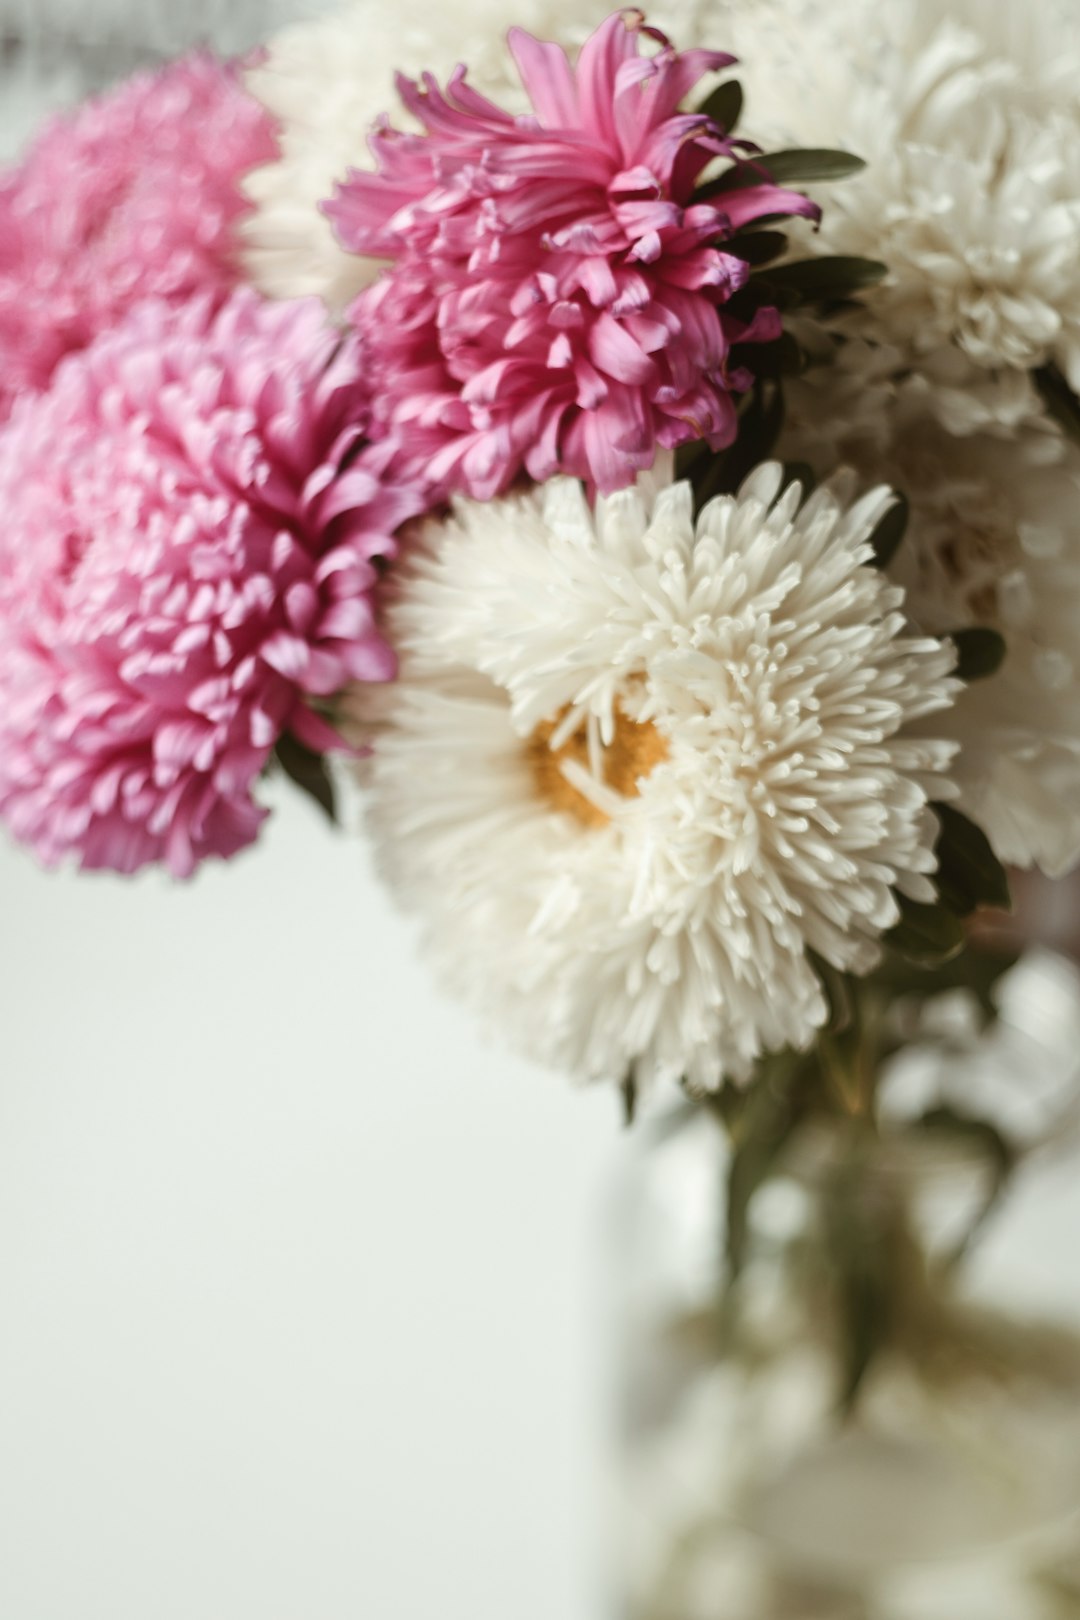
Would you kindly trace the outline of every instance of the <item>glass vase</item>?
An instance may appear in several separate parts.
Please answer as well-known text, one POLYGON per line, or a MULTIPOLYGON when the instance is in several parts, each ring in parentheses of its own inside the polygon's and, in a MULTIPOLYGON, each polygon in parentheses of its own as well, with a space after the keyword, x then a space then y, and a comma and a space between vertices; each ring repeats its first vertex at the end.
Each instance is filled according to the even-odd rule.
POLYGON ((618 1201, 622 1274, 619 1345, 623 1369, 616 1553, 620 1620, 1074 1620, 1080 1610, 1080 977, 1067 959, 1042 950, 1027 954, 996 986, 996 1020, 984 1029, 963 993, 934 997, 879 1078, 876 1110, 804 1119, 783 1134, 739 1133, 715 1106, 687 1104, 645 1133, 618 1201))

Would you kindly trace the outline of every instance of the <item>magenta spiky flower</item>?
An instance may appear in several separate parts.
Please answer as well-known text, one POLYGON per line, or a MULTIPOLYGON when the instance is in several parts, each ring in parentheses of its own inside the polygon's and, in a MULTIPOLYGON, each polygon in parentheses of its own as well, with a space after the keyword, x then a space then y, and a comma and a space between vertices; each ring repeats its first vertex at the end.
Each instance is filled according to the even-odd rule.
POLYGON ((201 291, 223 298, 239 279, 232 229, 246 206, 237 185, 245 171, 272 158, 277 150, 271 118, 245 90, 235 69, 200 51, 155 72, 142 72, 110 92, 52 120, 19 165, 0 178, 0 421, 21 389, 45 387, 60 357, 83 347, 144 296, 181 300, 201 291))
POLYGON ((181 307, 145 302, 122 324, 59 366, 49 390, 18 401, 0 443, 0 816, 50 864, 71 853, 83 867, 129 872, 156 860, 185 876, 207 855, 229 856, 253 840, 265 815, 253 791, 275 745, 286 733, 315 750, 339 742, 318 705, 350 682, 392 677, 395 659, 374 624, 375 559, 393 552, 396 528, 422 506, 420 489, 384 478, 386 449, 363 446, 369 404, 356 342, 328 329, 319 301, 272 304, 241 288, 215 313, 207 297, 181 307))
POLYGON ((539 482, 560 471, 583 478, 604 493, 626 485, 665 448, 702 438, 719 450, 736 436, 734 394, 750 385, 749 375, 731 362, 731 345, 778 336, 779 317, 767 309, 748 328, 724 313, 724 306, 748 276, 746 262, 720 246, 739 226, 765 215, 817 213, 806 198, 765 183, 696 202, 695 186, 710 162, 735 155, 730 136, 705 114, 678 110, 701 76, 733 60, 714 50, 677 51, 635 11, 613 14, 585 43, 575 68, 560 48, 513 29, 508 40, 535 114, 514 118, 473 91, 460 67, 442 91, 430 74, 419 84, 400 77, 398 93, 425 133, 405 135, 384 124, 372 137, 377 173, 351 172, 326 209, 345 248, 394 263, 390 271, 356 300, 349 315, 364 341, 378 424, 441 484, 486 499, 505 489, 522 470, 539 482))

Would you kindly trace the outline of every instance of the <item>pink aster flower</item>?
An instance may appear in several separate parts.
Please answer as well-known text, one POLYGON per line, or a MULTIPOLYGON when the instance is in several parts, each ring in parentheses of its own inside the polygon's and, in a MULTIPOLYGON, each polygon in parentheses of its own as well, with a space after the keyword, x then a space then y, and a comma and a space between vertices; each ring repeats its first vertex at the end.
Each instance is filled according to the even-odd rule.
POLYGON ((514 118, 472 90, 459 67, 443 92, 429 74, 421 85, 399 77, 398 92, 426 133, 403 135, 384 123, 371 139, 377 172, 352 171, 326 209, 345 248, 393 262, 393 269, 355 301, 349 316, 363 337, 378 421, 438 483, 486 499, 505 489, 522 469, 538 482, 561 470, 607 493, 625 485, 654 461, 658 449, 702 438, 718 450, 736 436, 733 395, 752 380, 731 358, 731 345, 777 337, 780 318, 767 309, 747 328, 723 311, 748 274, 745 262, 719 245, 741 226, 765 215, 818 213, 807 199, 765 182, 695 201, 695 186, 709 163, 737 155, 730 137, 707 116, 678 110, 701 76, 734 60, 714 50, 676 51, 635 12, 613 14, 584 44, 575 69, 561 49, 513 29, 508 41, 536 114, 514 118), (641 53, 642 35, 660 43, 655 55, 641 53))
POLYGON ((0 816, 50 864, 73 852, 82 866, 130 872, 154 860, 185 876, 208 854, 229 856, 254 839, 264 815, 252 791, 276 744, 287 733, 313 750, 341 744, 317 705, 350 682, 391 678, 395 660, 374 624, 375 559, 393 552, 395 529, 421 506, 420 491, 385 478, 386 449, 362 442, 368 404, 356 342, 329 330, 319 302, 269 304, 241 288, 215 314, 207 297, 181 307, 145 302, 123 323, 59 366, 49 391, 19 400, 0 440, 0 816))
POLYGON ((246 206, 236 184, 243 173, 275 156, 276 144, 270 116, 243 88, 235 69, 198 52, 156 72, 142 72, 113 91, 51 121, 20 164, 0 177, 0 421, 21 389, 45 387, 60 357, 85 346, 97 333, 116 322, 138 298, 181 300, 204 290, 222 299, 240 278, 233 247, 233 226, 246 206))

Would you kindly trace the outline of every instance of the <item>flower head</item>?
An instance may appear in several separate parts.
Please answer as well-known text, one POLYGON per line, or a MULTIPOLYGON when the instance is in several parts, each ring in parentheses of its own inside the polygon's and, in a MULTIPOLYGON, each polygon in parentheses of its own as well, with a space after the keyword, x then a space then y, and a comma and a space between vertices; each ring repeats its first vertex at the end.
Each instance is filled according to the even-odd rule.
POLYGON ((199 52, 158 71, 140 73, 117 89, 51 121, 21 163, 0 179, 0 420, 20 390, 45 387, 59 359, 113 324, 140 298, 155 297, 177 302, 203 290, 221 300, 239 278, 232 232, 245 204, 237 186, 240 175, 254 164, 266 162, 275 150, 271 121, 263 108, 245 92, 234 70, 199 52))
POLYGON ((0 437, 0 500, 6 515, 0 540, 0 816, 49 863, 73 852, 84 867, 130 871, 155 860, 184 876, 207 854, 230 855, 253 839, 264 816, 251 790, 284 733, 318 749, 337 739, 312 706, 352 680, 384 679, 393 673, 393 656, 373 624, 374 557, 392 551, 394 530, 420 506, 417 490, 387 484, 381 476, 382 452, 359 449, 368 406, 355 344, 328 330, 318 303, 265 305, 249 290, 237 290, 215 315, 207 298, 182 307, 145 302, 122 324, 59 367, 49 391, 21 399, 0 437))
POLYGON ((685 1077, 697 1088, 747 1076, 762 1050, 809 1043, 827 1010, 810 951, 841 969, 868 972, 898 911, 894 888, 928 901, 936 824, 928 801, 946 796, 951 745, 909 731, 952 700, 951 649, 906 634, 901 591, 868 566, 868 537, 894 497, 880 489, 848 509, 842 488, 823 489, 800 508, 797 486, 779 498, 780 468, 760 468, 737 497, 714 500, 694 523, 689 485, 624 490, 589 509, 581 486, 567 479, 493 504, 460 502, 447 525, 429 524, 402 565, 386 626, 402 662, 397 684, 347 700, 356 722, 373 730, 370 819, 386 875, 405 901, 421 912, 446 976, 469 999, 503 1022, 522 1049, 584 1078, 685 1077))
POLYGON ((356 300, 350 316, 364 339, 382 426, 400 432, 437 482, 484 499, 505 489, 522 470, 538 481, 568 471, 606 493, 625 486, 664 449, 699 438, 720 449, 736 436, 732 393, 749 385, 749 375, 731 356, 732 344, 778 336, 779 316, 767 309, 749 328, 725 315, 723 307, 748 276, 744 260, 716 245, 736 228, 763 215, 817 212, 806 199, 766 183, 695 202, 695 184, 714 159, 733 156, 731 140, 707 115, 678 110, 701 76, 732 61, 715 50, 678 53, 660 36, 656 55, 641 53, 646 30, 639 12, 612 15, 585 43, 574 68, 562 50, 513 29, 508 40, 535 113, 515 118, 474 92, 459 68, 443 92, 432 78, 398 81, 404 105, 426 132, 418 137, 382 127, 372 139, 378 173, 352 172, 327 208, 345 248, 393 261, 393 270, 356 300))

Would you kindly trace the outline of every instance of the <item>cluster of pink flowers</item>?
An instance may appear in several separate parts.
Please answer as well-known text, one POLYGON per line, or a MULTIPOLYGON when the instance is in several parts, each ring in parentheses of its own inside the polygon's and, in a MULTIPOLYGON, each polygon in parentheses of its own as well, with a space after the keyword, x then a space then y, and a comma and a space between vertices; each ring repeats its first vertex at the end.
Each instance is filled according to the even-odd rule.
POLYGON ((749 274, 745 261, 715 244, 758 217, 818 212, 807 199, 766 183, 731 191, 713 201, 695 201, 696 182, 714 159, 735 157, 733 142, 707 115, 678 110, 701 76, 733 60, 713 50, 679 53, 644 25, 639 12, 612 15, 584 45, 575 70, 562 50, 513 29, 508 40, 536 116, 513 118, 472 90, 460 68, 444 93, 430 76, 421 84, 399 79, 399 93, 425 133, 411 136, 384 125, 372 139, 377 173, 352 172, 326 209, 345 248, 392 261, 394 270, 356 300, 349 315, 364 341, 379 427, 402 438, 409 461, 426 467, 436 484, 488 500, 523 471, 539 482, 559 471, 580 477, 605 494, 626 485, 664 449, 701 439, 720 450, 736 437, 735 394, 752 380, 730 357, 733 344, 778 337, 779 317, 767 309, 749 326, 725 315, 724 306, 749 274), (661 42, 655 55, 641 53, 643 35, 661 42))
POLYGON ((708 166, 738 155, 729 134, 704 113, 679 110, 700 78, 731 59, 713 50, 679 53, 631 12, 612 15, 571 64, 561 50, 513 30, 509 42, 536 114, 515 119, 474 92, 459 68, 446 89, 400 80, 399 91, 424 133, 399 135, 384 120, 372 140, 378 171, 352 174, 327 207, 347 248, 391 261, 382 279, 356 302, 344 336, 318 303, 270 304, 244 286, 233 231, 245 208, 239 181, 277 150, 273 122, 245 90, 238 70, 201 53, 129 83, 52 124, 0 188, 0 817, 44 858, 129 872, 157 860, 179 876, 251 842, 264 816, 255 785, 284 737, 319 752, 338 744, 328 706, 348 681, 390 679, 394 656, 380 637, 373 603, 403 523, 455 489, 490 498, 518 477, 572 473, 604 493, 627 484, 665 448, 698 438, 721 448, 736 435, 735 395, 752 380, 732 349, 778 335, 775 310, 741 323, 725 308, 749 271, 722 243, 760 216, 816 212, 806 199, 763 181, 707 199, 696 188, 708 166))

